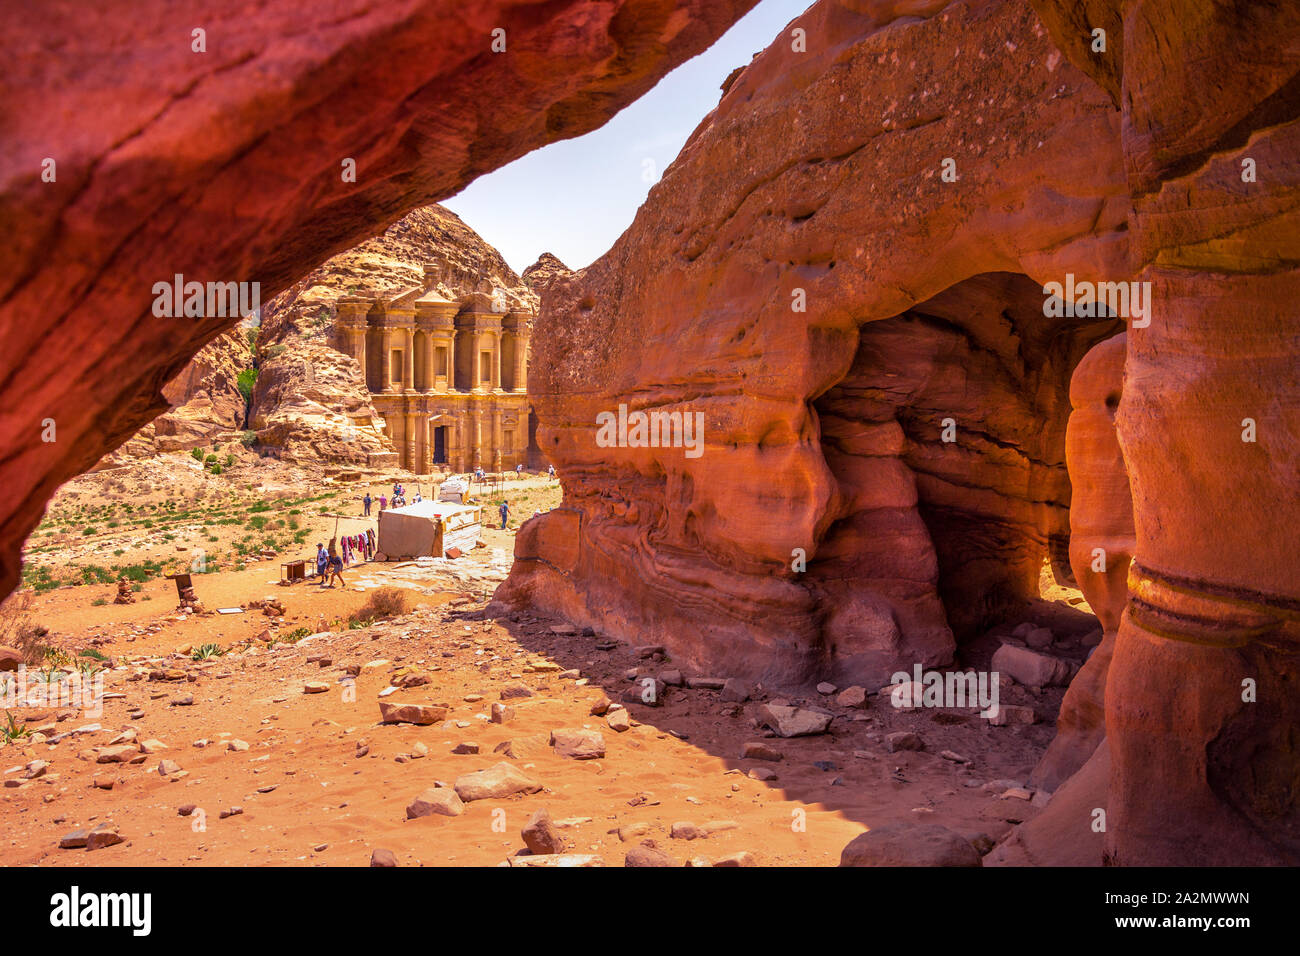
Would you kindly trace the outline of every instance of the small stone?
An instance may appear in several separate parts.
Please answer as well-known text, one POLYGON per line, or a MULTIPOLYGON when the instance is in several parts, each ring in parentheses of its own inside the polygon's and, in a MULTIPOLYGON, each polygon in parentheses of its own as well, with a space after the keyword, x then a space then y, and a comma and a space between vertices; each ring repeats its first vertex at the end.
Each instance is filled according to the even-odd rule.
POLYGON ((385 724, 409 723, 421 726, 431 725, 445 719, 449 709, 446 705, 406 704, 394 702, 381 701, 379 705, 381 714, 381 722, 385 724))
POLYGON ((738 678, 727 678, 721 690, 721 699, 728 702, 743 703, 749 699, 753 692, 752 686, 745 680, 738 678))
POLYGON ((372 851, 369 866, 377 868, 396 868, 398 864, 395 854, 390 850, 381 848, 377 848, 372 851))
POLYGON ((508 700, 526 698, 534 696, 533 691, 524 685, 516 683, 507 686, 500 691, 500 700, 508 700))
POLYGON ((464 812, 464 803, 453 788, 432 788, 424 792, 414 799, 406 811, 408 819, 415 819, 433 815, 458 816, 464 812))
POLYGON ((89 832, 85 846, 88 851, 110 847, 124 842, 124 838, 120 834, 116 828, 105 823, 95 827, 89 832))
POLYGON ((454 784, 454 789, 462 801, 467 802, 483 799, 508 797, 516 793, 535 793, 542 789, 540 782, 509 764, 502 762, 482 771, 463 775, 457 778, 454 784))
POLYGON ((990 723, 995 726, 1004 726, 1020 724, 1027 725, 1035 724, 1037 717, 1033 708, 1019 705, 1005 705, 999 704, 997 711, 989 717, 990 723))
POLYGON ((606 721, 609 728, 619 733, 627 732, 631 727, 631 719, 630 714, 625 708, 621 708, 607 715, 606 721))
POLYGON ((677 867, 677 862, 667 854, 656 848, 643 845, 639 845, 628 850, 625 856, 624 867, 677 867))
POLYGON ((532 854, 537 855, 562 853, 566 847, 566 842, 559 832, 548 811, 544 807, 534 812, 521 832, 524 843, 532 854))
POLYGON ((863 687, 855 685, 845 689, 838 694, 836 698, 836 703, 842 707, 851 708, 861 708, 866 705, 867 697, 867 692, 863 687))
POLYGON ((741 758, 769 761, 779 761, 784 758, 784 754, 764 742, 757 741, 743 743, 741 758))
POLYGON ((553 730, 550 736, 550 742, 558 756, 579 760, 604 758, 606 750, 602 735, 597 731, 576 728, 553 730))
POLYGON ((514 719, 515 713, 514 708, 499 702, 492 702, 490 710, 490 722, 497 724, 503 724, 514 719))
POLYGON ((678 822, 671 825, 670 832, 670 837, 674 839, 692 840, 707 837, 706 833, 694 824, 689 822, 678 822))
POLYGON ((304 684, 303 691, 306 694, 314 694, 325 693, 329 691, 330 687, 329 683, 318 681, 309 681, 304 684))
POLYGON ((906 731, 901 731, 888 734, 885 738, 885 744, 888 751, 892 753, 902 751, 919 751, 924 750, 924 742, 918 733, 906 731))
POLYGON ((454 754, 461 755, 479 754, 480 748, 478 744, 473 742, 460 742, 451 752, 454 754))
POLYGON ((817 693, 828 696, 836 693, 837 689, 836 685, 828 682, 821 682, 816 687, 817 693))
POLYGON ((767 704, 759 708, 758 716, 761 723, 765 724, 782 737, 790 737, 816 735, 826 733, 833 718, 832 714, 817 710, 772 704, 767 704))

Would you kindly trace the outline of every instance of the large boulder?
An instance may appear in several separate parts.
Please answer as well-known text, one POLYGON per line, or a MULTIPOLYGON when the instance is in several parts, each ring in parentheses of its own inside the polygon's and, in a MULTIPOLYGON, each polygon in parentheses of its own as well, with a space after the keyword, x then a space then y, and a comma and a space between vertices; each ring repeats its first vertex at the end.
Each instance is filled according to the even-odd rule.
POLYGON ((907 867, 981 867, 981 855, 967 839, 943 826, 934 824, 897 823, 876 827, 854 838, 842 851, 840 867, 902 866, 907 867))

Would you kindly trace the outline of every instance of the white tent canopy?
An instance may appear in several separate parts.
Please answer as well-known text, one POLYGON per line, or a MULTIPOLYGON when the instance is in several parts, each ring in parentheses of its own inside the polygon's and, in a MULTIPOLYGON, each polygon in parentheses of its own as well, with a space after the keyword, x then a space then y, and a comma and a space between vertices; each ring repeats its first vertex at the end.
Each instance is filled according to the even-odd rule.
POLYGON ((404 560, 422 556, 443 557, 454 547, 465 553, 473 549, 481 532, 480 511, 478 507, 443 501, 424 500, 413 504, 380 512, 378 519, 378 550, 390 559, 404 560))

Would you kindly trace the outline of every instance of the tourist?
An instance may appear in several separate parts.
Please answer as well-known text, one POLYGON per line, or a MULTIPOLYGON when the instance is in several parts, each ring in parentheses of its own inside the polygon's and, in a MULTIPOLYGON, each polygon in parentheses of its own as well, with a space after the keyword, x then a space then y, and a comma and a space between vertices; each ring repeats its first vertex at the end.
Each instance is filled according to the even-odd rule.
POLYGON ((548 478, 553 480, 556 474, 553 465, 548 465, 548 478))
POLYGON ((414 503, 419 503, 423 500, 420 492, 417 489, 414 499, 414 503))
POLYGON ((341 586, 346 586, 342 574, 344 565, 341 558, 338 554, 334 554, 329 557, 328 570, 329 568, 330 576, 328 587, 334 588, 333 580, 337 578, 341 586))
POLYGON ((517 478, 522 478, 523 465, 520 462, 516 467, 516 472, 517 478))
POLYGON ((501 529, 506 530, 509 511, 508 501, 502 501, 499 507, 499 511, 501 519, 501 529))
POLYGON ((481 466, 477 466, 475 472, 475 479, 479 482, 483 482, 485 478, 484 472, 481 466))
POLYGON ((316 557, 316 563, 317 573, 321 579, 320 583, 323 587, 326 582, 326 573, 328 560, 328 556, 322 543, 318 543, 318 549, 316 557))
POLYGON ((381 514, 386 508, 388 503, 388 499, 385 495, 381 493, 379 500, 379 505, 381 514))
POLYGON ((371 513, 372 499, 368 491, 367 492, 363 499, 363 516, 370 516, 371 513))

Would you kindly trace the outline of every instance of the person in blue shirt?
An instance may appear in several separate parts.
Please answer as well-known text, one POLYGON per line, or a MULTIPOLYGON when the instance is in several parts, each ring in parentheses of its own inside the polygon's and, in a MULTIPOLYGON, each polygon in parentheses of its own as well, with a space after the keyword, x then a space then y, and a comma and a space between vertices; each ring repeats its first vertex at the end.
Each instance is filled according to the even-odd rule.
POLYGON ((508 501, 503 501, 499 507, 499 511, 501 518, 501 529, 506 530, 509 511, 508 501))
POLYGON ((326 576, 328 561, 328 555, 323 545, 318 542, 318 549, 316 557, 316 563, 317 573, 321 579, 320 583, 323 587, 326 582, 326 576))

